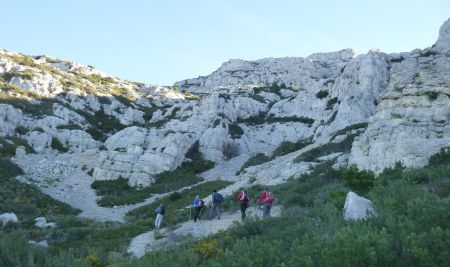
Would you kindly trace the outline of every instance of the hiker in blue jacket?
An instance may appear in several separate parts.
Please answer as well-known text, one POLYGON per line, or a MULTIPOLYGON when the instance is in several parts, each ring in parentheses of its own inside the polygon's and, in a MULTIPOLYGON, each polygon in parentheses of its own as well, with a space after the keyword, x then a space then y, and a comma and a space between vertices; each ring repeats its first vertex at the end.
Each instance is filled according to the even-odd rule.
POLYGON ((212 209, 210 215, 210 219, 214 219, 217 215, 219 220, 220 220, 220 205, 223 200, 223 196, 215 190, 213 191, 212 200, 212 209))
POLYGON ((163 217, 165 213, 165 208, 163 204, 161 203, 160 205, 155 211, 157 215, 155 221, 155 228, 158 229, 159 229, 162 222, 163 217))

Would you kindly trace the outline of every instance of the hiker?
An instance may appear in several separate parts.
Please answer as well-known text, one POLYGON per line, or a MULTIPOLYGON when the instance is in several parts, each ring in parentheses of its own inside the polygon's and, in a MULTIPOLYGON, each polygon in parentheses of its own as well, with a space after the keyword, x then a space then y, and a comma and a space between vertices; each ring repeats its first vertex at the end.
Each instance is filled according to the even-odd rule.
POLYGON ((201 212, 204 206, 204 200, 200 199, 199 199, 198 203, 194 208, 195 213, 194 214, 194 222, 196 222, 196 221, 201 219, 201 212))
POLYGON ((210 219, 214 219, 217 215, 219 220, 220 220, 220 205, 223 200, 223 196, 215 190, 213 190, 212 201, 212 209, 210 215, 210 219))
POLYGON ((246 216, 246 214, 245 213, 250 201, 250 197, 249 193, 242 188, 239 189, 241 190, 237 193, 236 198, 240 201, 241 219, 242 221, 246 216))
POLYGON ((200 202, 199 195, 196 195, 196 196, 192 204, 192 207, 194 207, 198 206, 199 202, 200 202))
POLYGON ((263 192, 259 197, 258 204, 264 203, 263 210, 263 217, 270 217, 270 213, 272 205, 272 204, 275 200, 272 193, 266 185, 263 192))
POLYGON ((155 228, 158 229, 159 229, 162 222, 163 217, 165 213, 165 208, 163 204, 161 203, 157 209, 155 211, 157 214, 155 222, 155 228))

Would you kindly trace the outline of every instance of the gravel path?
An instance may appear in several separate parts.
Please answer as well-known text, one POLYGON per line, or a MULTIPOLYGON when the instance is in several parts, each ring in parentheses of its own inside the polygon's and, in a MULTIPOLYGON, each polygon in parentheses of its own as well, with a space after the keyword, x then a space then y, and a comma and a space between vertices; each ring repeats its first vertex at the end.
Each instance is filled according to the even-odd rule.
MULTIPOLYGON (((191 239, 197 239, 211 235, 228 228, 233 225, 234 222, 241 222, 241 214, 239 210, 233 213, 223 213, 220 220, 216 219, 210 220, 201 220, 195 223, 192 221, 182 223, 172 228, 163 228, 159 230, 150 231, 137 236, 132 240, 127 251, 132 255, 138 258, 144 256, 146 252, 156 249, 176 245, 191 239)), ((247 211, 247 217, 261 217, 263 212, 255 207, 250 207, 247 211)), ((271 213, 274 218, 280 216, 281 208, 275 205, 272 209, 271 213)))

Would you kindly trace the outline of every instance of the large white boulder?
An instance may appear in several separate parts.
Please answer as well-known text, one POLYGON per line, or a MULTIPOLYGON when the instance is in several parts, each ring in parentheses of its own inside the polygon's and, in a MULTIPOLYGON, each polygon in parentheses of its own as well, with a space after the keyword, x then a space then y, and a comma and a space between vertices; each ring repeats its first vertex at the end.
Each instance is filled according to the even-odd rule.
POLYGON ((42 152, 48 148, 49 148, 52 142, 52 137, 46 133, 42 133, 38 131, 33 131, 29 133, 28 133, 26 137, 26 138, 28 142, 33 148, 37 153, 42 152))
POLYGON ((364 220, 375 214, 372 203, 371 201, 365 198, 359 196, 353 192, 350 191, 347 195, 344 207, 344 219, 347 220, 364 220))
POLYGON ((11 213, 6 213, 0 214, 0 222, 3 224, 1 225, 6 225, 8 223, 17 223, 19 222, 18 218, 15 213, 9 212, 11 213))
POLYGON ((7 135, 14 134, 17 126, 20 125, 23 119, 23 115, 22 110, 14 108, 13 106, 6 104, 0 104, 0 136, 3 135, 7 135))

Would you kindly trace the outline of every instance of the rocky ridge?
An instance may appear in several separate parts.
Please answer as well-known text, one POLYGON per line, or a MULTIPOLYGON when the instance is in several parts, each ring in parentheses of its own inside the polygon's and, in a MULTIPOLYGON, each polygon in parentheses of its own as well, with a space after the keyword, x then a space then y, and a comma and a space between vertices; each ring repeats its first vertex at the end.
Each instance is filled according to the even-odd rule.
POLYGON ((93 67, 43 56, 31 57, 0 49, 0 137, 7 139, 13 137, 25 140, 37 154, 28 154, 19 146, 14 161, 25 170, 21 181, 36 184, 45 192, 60 200, 82 209, 84 216, 101 220, 123 220, 124 213, 134 207, 111 209, 96 207, 96 193, 88 186, 95 180, 112 180, 125 177, 131 186, 151 187, 157 174, 174 169, 191 160, 185 155, 196 142, 204 158, 216 163, 216 168, 201 175, 207 180, 221 179, 246 183, 275 184, 308 171, 320 158, 297 160, 301 155, 330 143, 340 143, 350 136, 355 140, 346 151, 332 151, 324 156, 336 161, 336 167, 345 167, 348 163, 378 172, 400 161, 405 167, 419 167, 425 165, 430 155, 449 145, 450 93, 450 19, 441 27, 436 44, 429 48, 394 54, 386 54, 376 50, 360 55, 349 49, 328 53, 317 53, 305 58, 271 58, 254 61, 230 60, 210 75, 181 81, 172 86, 157 86, 126 81, 99 71, 93 67), (237 176, 237 172, 245 161, 260 153, 270 158, 264 163, 248 167, 237 176), (271 155, 284 144, 300 142, 308 142, 308 146, 276 156, 271 155), (83 192, 79 198, 69 192, 83 192))

